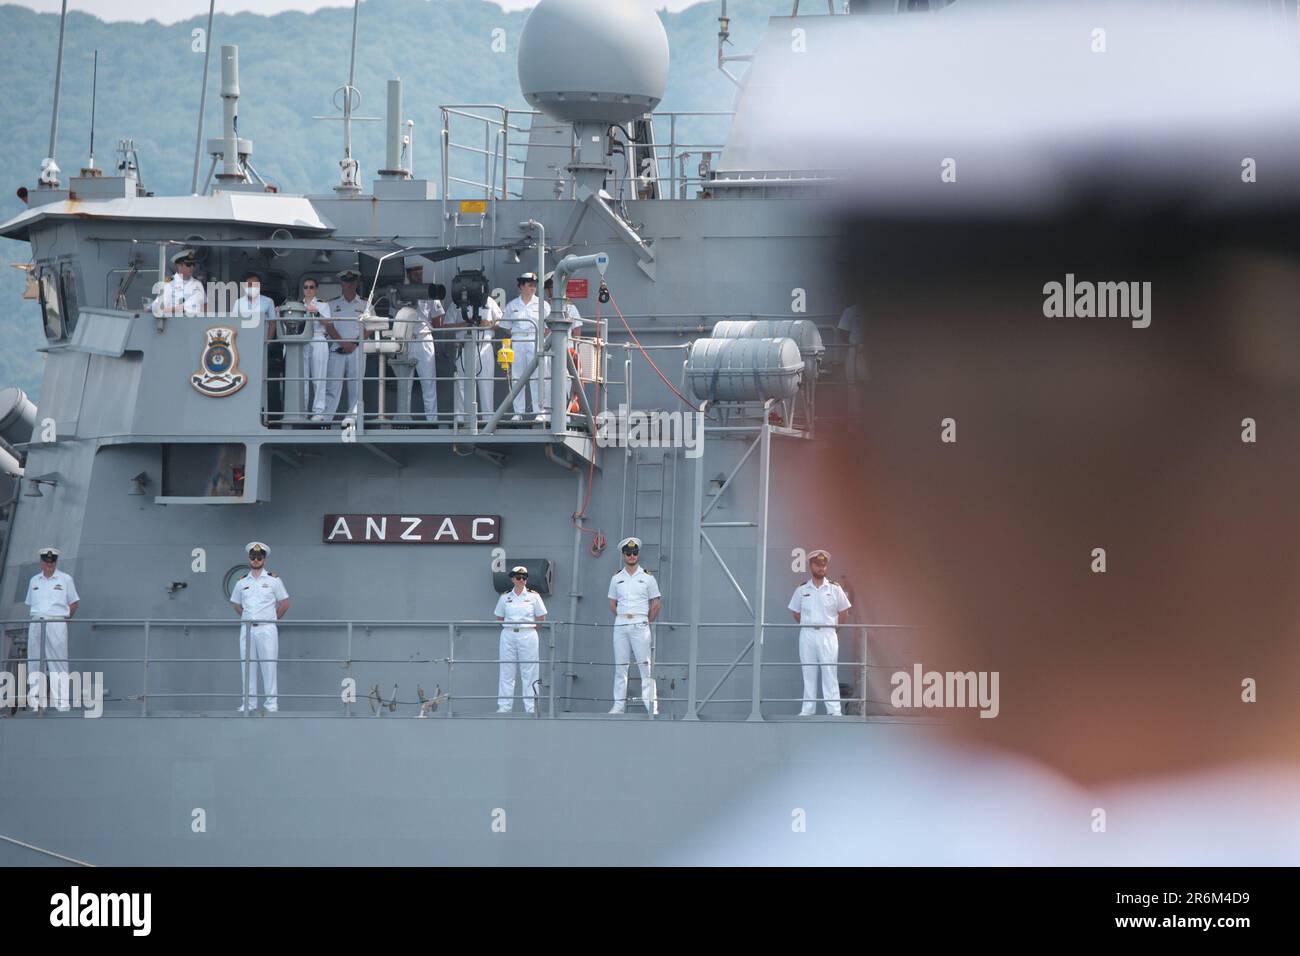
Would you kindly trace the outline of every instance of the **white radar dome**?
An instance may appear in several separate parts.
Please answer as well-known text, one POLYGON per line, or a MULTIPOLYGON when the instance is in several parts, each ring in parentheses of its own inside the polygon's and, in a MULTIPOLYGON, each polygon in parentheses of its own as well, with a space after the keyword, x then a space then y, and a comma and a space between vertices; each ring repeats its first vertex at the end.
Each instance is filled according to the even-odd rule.
POLYGON ((519 41, 518 70, 521 91, 530 105, 563 122, 624 123, 654 109, 662 99, 667 83, 669 56, 667 35, 657 15, 647 0, 540 0, 526 21, 519 41))

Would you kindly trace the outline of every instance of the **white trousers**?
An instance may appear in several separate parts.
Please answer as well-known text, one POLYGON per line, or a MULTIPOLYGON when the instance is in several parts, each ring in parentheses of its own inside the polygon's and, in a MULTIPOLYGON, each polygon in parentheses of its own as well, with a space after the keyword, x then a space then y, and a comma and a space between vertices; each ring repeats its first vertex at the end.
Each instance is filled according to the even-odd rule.
POLYGON ((257 671, 260 670, 262 692, 265 698, 264 709, 271 713, 278 709, 277 686, 278 630, 275 624, 246 625, 241 625, 240 644, 241 668, 241 683, 244 707, 251 711, 257 709, 257 671), (249 645, 249 632, 251 632, 251 661, 249 645))
MULTIPOLYGON (((425 418, 431 422, 436 422, 438 413, 434 342, 428 340, 417 340, 409 343, 408 348, 415 365, 390 365, 399 380, 399 407, 410 409, 414 380, 418 376, 420 382, 425 418)), ((416 416, 412 411, 409 420, 414 420, 416 416)))
POLYGON ((454 392, 455 408, 458 423, 468 423, 468 409, 473 393, 473 380, 477 380, 478 415, 480 419, 490 416, 495 411, 493 370, 494 366, 494 352, 490 340, 477 343, 465 342, 459 353, 456 364, 454 392))
POLYGON ((504 627, 501 632, 499 648, 499 668, 498 713, 508 713, 513 709, 515 686, 515 670, 517 665, 521 682, 521 692, 524 702, 524 708, 527 713, 534 713, 534 694, 540 695, 540 685, 535 686, 539 674, 538 635, 535 629, 504 627))
MULTIPOLYGON (((549 377, 546 373, 549 365, 548 356, 544 356, 538 368, 530 378, 527 389, 531 396, 534 414, 549 414, 549 377)), ((536 344, 534 340, 511 340, 514 353, 514 361, 511 366, 511 384, 522 378, 536 352, 536 344)), ((521 388, 514 398, 513 407, 515 414, 521 415, 525 413, 525 389, 521 388)))
POLYGON ((328 380, 325 393, 325 409, 322 413, 331 416, 335 414, 344 385, 347 384, 347 399, 344 405, 343 415, 355 417, 357 413, 361 394, 361 379, 364 356, 363 348, 360 345, 349 354, 331 351, 328 356, 327 373, 328 380))
POLYGON ((821 677, 821 689, 827 714, 837 716, 841 714, 838 677, 838 638, 834 628, 800 628, 799 653, 803 676, 803 695, 801 715, 812 715, 816 712, 818 670, 821 677))
POLYGON ((651 633, 649 624, 645 622, 615 623, 613 630, 614 662, 613 696, 613 709, 620 713, 625 710, 626 700, 628 666, 634 659, 638 666, 642 683, 642 699, 649 714, 657 714, 657 697, 655 684, 652 674, 651 651, 651 633))
POLYGON ((329 351, 327 342, 323 340, 312 340, 302 349, 303 363, 303 389, 304 401, 303 408, 313 415, 325 414, 329 351))
POLYGON ((43 640, 41 634, 41 624, 33 622, 29 625, 27 653, 29 707, 34 705, 47 706, 51 704, 58 710, 65 711, 70 710, 70 700, 67 626, 66 622, 45 622, 43 640), (47 676, 49 700, 39 695, 39 675, 43 666, 47 676))

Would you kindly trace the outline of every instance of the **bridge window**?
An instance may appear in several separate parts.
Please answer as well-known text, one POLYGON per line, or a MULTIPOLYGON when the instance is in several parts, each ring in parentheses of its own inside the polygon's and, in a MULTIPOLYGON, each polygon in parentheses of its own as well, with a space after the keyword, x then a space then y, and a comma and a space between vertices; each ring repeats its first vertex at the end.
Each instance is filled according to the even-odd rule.
POLYGON ((63 305, 60 293, 58 273, 47 267, 41 270, 38 281, 39 297, 42 312, 44 331, 47 340, 54 341, 62 340, 66 335, 63 305))
POLYGON ((64 322, 67 334, 71 334, 75 329, 79 314, 79 299, 77 289, 77 278, 76 273, 72 265, 68 263, 63 265, 59 273, 64 322))
POLYGON ((246 446, 241 443, 206 443, 178 444, 164 445, 163 455, 162 496, 182 498, 223 497, 243 497, 246 471, 246 446))

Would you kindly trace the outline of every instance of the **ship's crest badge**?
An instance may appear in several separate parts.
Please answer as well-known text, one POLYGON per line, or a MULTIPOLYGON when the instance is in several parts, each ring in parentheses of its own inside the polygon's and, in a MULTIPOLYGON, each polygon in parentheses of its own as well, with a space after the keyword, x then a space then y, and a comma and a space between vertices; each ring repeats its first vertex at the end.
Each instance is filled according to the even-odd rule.
POLYGON ((200 369, 191 375, 191 384, 200 393, 210 397, 226 397, 238 391, 247 383, 247 376, 238 371, 238 354, 235 344, 236 330, 228 327, 215 327, 206 330, 204 347, 200 359, 200 369))

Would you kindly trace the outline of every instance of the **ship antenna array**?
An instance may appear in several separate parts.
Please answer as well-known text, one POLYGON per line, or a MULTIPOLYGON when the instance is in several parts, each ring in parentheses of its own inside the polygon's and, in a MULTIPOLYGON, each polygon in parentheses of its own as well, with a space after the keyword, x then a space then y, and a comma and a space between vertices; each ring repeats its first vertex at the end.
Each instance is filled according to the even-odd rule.
POLYGON ((49 146, 47 157, 42 161, 39 182, 41 187, 57 189, 60 185, 60 171, 55 160, 57 138, 58 118, 61 90, 61 81, 67 9, 67 0, 62 0, 59 33, 49 146))
POLYGON ((97 48, 94 52, 92 71, 92 105, 90 121, 89 152, 88 169, 95 169, 94 152, 95 114, 97 91, 97 63, 98 53, 97 48))
POLYGON ((718 69, 737 86, 741 85, 741 80, 727 68, 726 64, 730 62, 748 62, 754 59, 754 54, 726 54, 725 49, 726 45, 730 44, 730 19, 727 14, 727 0, 721 0, 720 16, 718 18, 719 27, 718 38, 718 69))
POLYGON ((349 71, 347 84, 334 92, 335 103, 341 110, 342 116, 313 116, 318 120, 341 120, 343 124, 343 158, 339 163, 341 171, 339 183, 333 188, 340 193, 358 194, 361 190, 359 179, 359 163, 352 158, 351 143, 351 124, 356 121, 383 121, 380 117, 353 116, 353 109, 360 106, 361 94, 354 86, 355 72, 355 61, 359 6, 359 0, 354 0, 354 4, 349 71), (337 103, 339 92, 343 93, 342 103, 337 103))
POLYGON ((351 103, 354 89, 356 43, 359 12, 359 0, 354 0, 354 4, 348 80, 343 103, 344 159, 342 165, 340 186, 357 186, 356 177, 358 165, 351 155, 351 103))

